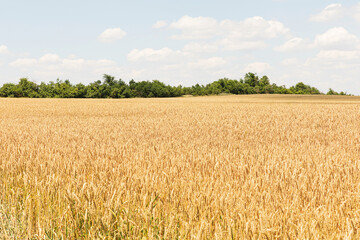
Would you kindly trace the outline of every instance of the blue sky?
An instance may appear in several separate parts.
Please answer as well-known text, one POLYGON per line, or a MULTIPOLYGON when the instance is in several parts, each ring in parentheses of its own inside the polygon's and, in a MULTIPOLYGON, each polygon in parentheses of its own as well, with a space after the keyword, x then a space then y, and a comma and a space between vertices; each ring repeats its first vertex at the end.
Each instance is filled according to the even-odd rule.
POLYGON ((225 0, 221 1, 202 0, 194 1, 147 1, 143 0, 125 1, 104 0, 100 1, 45 1, 35 0, 33 1, 3 1, 0 11, 0 85, 7 82, 17 82, 20 77, 27 77, 38 83, 52 81, 58 78, 78 82, 88 83, 100 79, 105 72, 127 81, 133 78, 138 81, 157 79, 172 85, 182 84, 186 86, 197 83, 207 84, 222 77, 239 79, 248 71, 269 76, 273 83, 289 86, 301 81, 317 87, 324 92, 331 88, 360 95, 360 1, 340 1, 278 0, 244 1, 225 0))

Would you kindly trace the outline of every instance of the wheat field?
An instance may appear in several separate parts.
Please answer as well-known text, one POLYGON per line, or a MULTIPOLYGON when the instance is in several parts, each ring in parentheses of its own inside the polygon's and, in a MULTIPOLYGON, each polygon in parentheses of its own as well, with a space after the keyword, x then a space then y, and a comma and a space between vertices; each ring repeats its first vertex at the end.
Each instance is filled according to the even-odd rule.
POLYGON ((0 99, 0 239, 341 239, 360 239, 360 97, 350 97, 255 95, 245 96, 190 97, 166 99, 93 100, 77 99, 0 99))

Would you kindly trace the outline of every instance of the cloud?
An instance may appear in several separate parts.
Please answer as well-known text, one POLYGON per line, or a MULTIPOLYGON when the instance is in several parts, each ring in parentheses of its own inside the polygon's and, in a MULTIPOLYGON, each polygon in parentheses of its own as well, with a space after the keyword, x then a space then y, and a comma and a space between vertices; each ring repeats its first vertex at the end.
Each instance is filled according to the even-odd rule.
POLYGON ((279 65, 270 70, 272 78, 277 80, 278 85, 284 84, 287 86, 291 86, 297 82, 302 81, 313 86, 317 87, 325 93, 329 87, 339 91, 347 91, 354 94, 359 94, 360 83, 353 77, 359 75, 360 63, 360 49, 350 49, 342 48, 338 49, 324 48, 311 48, 307 55, 300 54, 293 57, 282 60, 279 65))
POLYGON ((9 52, 8 47, 4 45, 0 45, 0 54, 7 54, 9 52))
MULTIPOLYGON (((181 34, 170 36, 174 39, 193 40, 200 40, 211 39, 215 40, 211 48, 213 52, 216 45, 223 50, 233 51, 236 50, 244 50, 261 49, 267 47, 266 40, 284 36, 288 36, 289 29, 284 26, 284 24, 278 21, 270 20, 265 20, 264 18, 257 16, 246 19, 242 21, 225 20, 219 21, 213 18, 205 17, 197 17, 183 16, 178 21, 174 22, 170 25, 170 28, 181 30, 181 34)), ((209 45, 201 47, 199 42, 197 46, 193 42, 191 45, 185 47, 185 49, 191 48, 194 53, 196 51, 195 46, 200 50, 198 52, 204 51, 202 52, 211 51, 209 45)))
POLYGON ((163 28, 167 26, 169 24, 165 21, 157 21, 156 23, 152 25, 152 28, 157 29, 163 28))
POLYGON ((303 50, 309 48, 309 41, 305 40, 306 39, 296 37, 289 40, 282 45, 274 48, 275 51, 285 52, 298 51, 303 50))
POLYGON ((261 49, 266 47, 267 46, 265 42, 263 41, 246 41, 239 39, 233 38, 229 37, 231 38, 225 38, 220 41, 221 44, 223 49, 228 51, 239 50, 244 50, 261 49))
POLYGON ((41 63, 55 63, 60 61, 60 57, 58 55, 52 54, 47 54, 43 56, 39 59, 40 64, 41 63))
POLYGON ((180 51, 175 51, 169 48, 164 48, 157 50, 150 48, 146 48, 141 50, 138 49, 134 49, 129 53, 127 57, 129 61, 133 62, 140 61, 158 62, 161 61, 169 61, 175 58, 177 58, 185 55, 180 51))
POLYGON ((98 40, 105 43, 109 43, 114 42, 123 38, 126 34, 126 32, 119 28, 110 28, 112 29, 107 29, 99 35, 98 40))
POLYGON ((330 28, 327 32, 317 35, 315 38, 314 43, 314 47, 316 47, 324 49, 331 49, 344 50, 355 49, 359 48, 360 42, 359 38, 358 37, 354 35, 349 33, 345 28, 341 27, 330 28))
POLYGON ((94 77, 98 77, 105 73, 110 74, 119 75, 124 73, 121 67, 115 62, 107 59, 89 60, 72 56, 66 58, 62 58, 55 54, 46 54, 39 58, 20 58, 8 64, 9 68, 8 71, 15 71, 17 76, 28 76, 32 78, 37 78, 46 81, 54 80, 58 78, 65 79, 72 79, 76 82, 85 82, 95 81, 94 77))
POLYGON ((196 62, 190 63, 189 66, 196 69, 202 68, 200 69, 208 69, 220 67, 226 64, 227 62, 223 58, 219 57, 214 57, 206 59, 201 59, 196 62))
POLYGON ((316 61, 319 63, 331 63, 331 64, 343 62, 350 61, 360 60, 360 51, 353 51, 333 50, 321 50, 315 57, 310 60, 312 61, 316 61))
POLYGON ((208 53, 215 52, 218 50, 218 46, 216 44, 202 43, 195 42, 191 42, 191 43, 185 45, 183 49, 183 51, 187 52, 196 53, 208 53))
POLYGON ((85 60, 80 58, 81 59, 63 59, 61 64, 63 68, 68 69, 76 70, 80 70, 83 69, 84 65, 86 62, 85 60))
POLYGON ((225 20, 220 23, 220 27, 228 38, 248 40, 260 39, 263 40, 276 38, 281 36, 285 36, 290 30, 284 26, 282 22, 271 20, 266 20, 258 15, 254 17, 248 18, 243 21, 238 22, 230 20, 225 20))
POLYGON ((359 3, 353 7, 351 11, 351 16, 352 14, 353 18, 359 22, 360 22, 360 3, 359 3))
POLYGON ((349 17, 356 20, 356 21, 360 22, 360 3, 354 4, 356 5, 347 6, 343 6, 339 3, 334 3, 336 4, 331 4, 329 5, 319 13, 315 15, 310 18, 310 21, 319 22, 328 22, 336 20, 343 18, 349 17))
POLYGON ((286 66, 297 65, 299 62, 297 58, 288 58, 281 61, 282 66, 283 65, 286 66))
POLYGON ((338 19, 344 15, 345 10, 341 4, 337 3, 335 4, 331 4, 326 7, 319 13, 318 14, 311 17, 310 20, 316 22, 326 22, 338 19))
POLYGON ((203 39, 222 38, 229 42, 246 42, 264 40, 270 39, 285 35, 290 31, 281 22, 272 20, 265 20, 264 18, 257 16, 245 19, 244 21, 237 21, 229 20, 217 21, 216 19, 207 17, 197 17, 183 16, 178 21, 174 22, 170 25, 171 28, 181 30, 181 34, 172 36, 173 39, 203 39))
POLYGON ((170 25, 171 28, 180 30, 183 32, 179 35, 175 35, 171 37, 174 39, 206 39, 211 38, 217 35, 219 26, 218 22, 216 19, 208 17, 198 17, 182 16, 178 21, 174 22, 170 25))
POLYGON ((31 67, 37 64, 38 62, 38 60, 33 58, 20 58, 8 64, 13 67, 18 67, 22 68, 31 67))
POLYGON ((261 62, 253 62, 255 63, 251 63, 247 65, 246 65, 243 71, 245 72, 249 72, 264 73, 272 68, 270 64, 269 63, 261 62))

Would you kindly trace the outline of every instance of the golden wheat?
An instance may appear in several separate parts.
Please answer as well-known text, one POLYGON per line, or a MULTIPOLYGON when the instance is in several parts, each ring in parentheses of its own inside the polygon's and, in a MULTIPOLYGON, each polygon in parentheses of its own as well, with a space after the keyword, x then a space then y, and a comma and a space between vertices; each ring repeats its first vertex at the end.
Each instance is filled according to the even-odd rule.
POLYGON ((37 99, 0 99, 0 238, 14 239, 139 239, 143 238, 182 239, 358 239, 360 224, 360 99, 356 97, 294 96, 224 96, 163 99, 97 100, 37 99))

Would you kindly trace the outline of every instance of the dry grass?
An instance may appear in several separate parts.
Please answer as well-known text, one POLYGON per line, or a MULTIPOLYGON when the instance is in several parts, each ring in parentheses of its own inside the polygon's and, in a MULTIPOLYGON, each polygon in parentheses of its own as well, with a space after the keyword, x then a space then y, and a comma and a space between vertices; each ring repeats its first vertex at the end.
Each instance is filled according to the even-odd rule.
POLYGON ((360 239, 360 99, 355 97, 241 96, 225 96, 167 99, 92 100, 39 99, 0 99, 0 238, 67 239, 266 239, 360 239))

